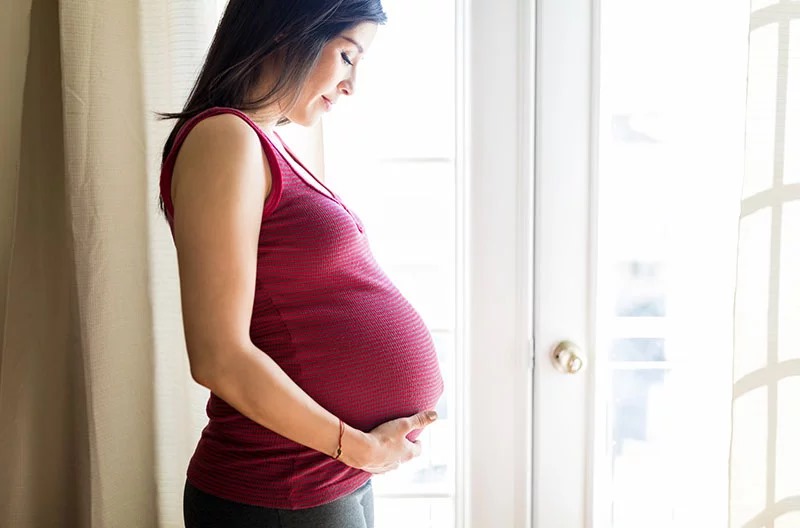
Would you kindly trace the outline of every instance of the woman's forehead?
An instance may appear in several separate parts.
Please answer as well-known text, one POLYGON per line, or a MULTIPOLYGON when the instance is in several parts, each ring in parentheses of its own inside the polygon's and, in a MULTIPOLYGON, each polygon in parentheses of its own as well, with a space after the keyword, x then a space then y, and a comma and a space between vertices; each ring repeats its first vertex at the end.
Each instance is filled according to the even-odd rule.
POLYGON ((354 45, 360 53, 364 53, 368 49, 374 38, 377 31, 377 24, 369 22, 363 22, 343 32, 338 37, 347 41, 354 45))

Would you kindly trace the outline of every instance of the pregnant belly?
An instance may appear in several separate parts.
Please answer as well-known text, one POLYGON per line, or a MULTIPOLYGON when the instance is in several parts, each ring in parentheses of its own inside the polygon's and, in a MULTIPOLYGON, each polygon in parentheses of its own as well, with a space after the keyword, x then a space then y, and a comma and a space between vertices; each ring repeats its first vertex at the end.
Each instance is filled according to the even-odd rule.
MULTIPOLYGON (((342 310, 341 304, 327 311, 317 309, 314 314, 303 314, 306 333, 294 332, 291 352, 284 357, 273 357, 295 381, 318 403, 353 427, 367 431, 389 420, 412 415, 418 412, 434 408, 443 391, 443 384, 436 352, 430 333, 416 311, 402 297, 388 303, 384 300, 380 316, 365 310, 342 310)), ((358 306, 371 306, 362 300, 358 306)))
POLYGON ((428 331, 421 324, 419 331, 402 334, 384 334, 375 336, 369 341, 370 346, 356 346, 357 342, 351 342, 349 347, 340 349, 341 356, 337 359, 331 358, 330 363, 336 365, 335 371, 326 376, 326 369, 304 368, 300 383, 318 402, 352 426, 367 431, 389 420, 414 414, 421 411, 434 408, 442 393, 443 385, 436 353, 428 331))

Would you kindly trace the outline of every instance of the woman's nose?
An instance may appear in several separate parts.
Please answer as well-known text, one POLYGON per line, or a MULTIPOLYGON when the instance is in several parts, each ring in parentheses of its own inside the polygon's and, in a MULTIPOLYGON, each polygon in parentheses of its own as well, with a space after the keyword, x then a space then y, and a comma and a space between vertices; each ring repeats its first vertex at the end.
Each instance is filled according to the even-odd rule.
POLYGON ((339 92, 343 95, 352 96, 355 92, 355 84, 356 80, 354 71, 352 71, 350 76, 339 83, 339 92))
POLYGON ((339 85, 339 92, 343 95, 347 95, 347 96, 351 95, 354 91, 352 83, 349 81, 342 81, 339 85))

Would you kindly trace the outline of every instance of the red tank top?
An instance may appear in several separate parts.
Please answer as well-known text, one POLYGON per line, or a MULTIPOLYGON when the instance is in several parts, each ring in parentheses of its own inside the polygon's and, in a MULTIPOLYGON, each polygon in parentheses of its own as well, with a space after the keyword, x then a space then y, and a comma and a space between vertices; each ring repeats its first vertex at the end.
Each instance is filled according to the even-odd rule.
MULTIPOLYGON (((373 258, 361 221, 334 194, 327 196, 300 177, 255 123, 242 113, 231 108, 212 108, 191 119, 181 130, 162 168, 160 187, 169 223, 172 227, 173 210, 170 195, 172 171, 177 153, 190 130, 202 119, 222 113, 237 114, 259 134, 272 174, 271 192, 264 205, 258 245, 256 281, 250 335, 254 344, 270 357, 319 404, 355 428, 368 431, 386 421, 434 408, 444 388, 431 335, 417 312, 390 281, 373 258)), ((366 482, 370 475, 285 438, 243 416, 212 392, 206 408, 209 420, 187 469, 187 481, 202 491, 232 501, 271 508, 298 509, 322 505, 353 492, 366 482)))

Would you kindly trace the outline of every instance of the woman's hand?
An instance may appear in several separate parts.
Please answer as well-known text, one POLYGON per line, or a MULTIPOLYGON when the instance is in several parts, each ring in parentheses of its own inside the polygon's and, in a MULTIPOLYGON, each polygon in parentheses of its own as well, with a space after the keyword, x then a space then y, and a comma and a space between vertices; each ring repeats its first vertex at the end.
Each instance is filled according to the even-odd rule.
POLYGON ((424 411, 412 416, 393 420, 379 426, 368 433, 361 433, 359 438, 348 448, 347 444, 343 442, 342 462, 352 467, 375 474, 383 473, 396 469, 402 464, 418 456, 421 452, 421 445, 419 441, 411 442, 405 437, 414 430, 422 430, 436 420, 437 414, 433 411, 424 411))

